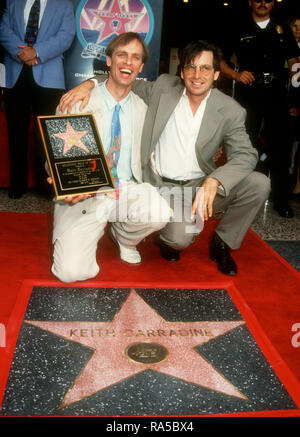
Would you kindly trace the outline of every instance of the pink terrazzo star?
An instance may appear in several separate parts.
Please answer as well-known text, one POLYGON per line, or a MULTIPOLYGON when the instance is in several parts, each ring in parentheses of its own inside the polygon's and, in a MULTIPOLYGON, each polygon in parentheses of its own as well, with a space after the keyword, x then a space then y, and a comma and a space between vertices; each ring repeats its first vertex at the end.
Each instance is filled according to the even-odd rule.
POLYGON ((89 150, 81 140, 82 137, 88 133, 88 131, 87 130, 83 131, 78 131, 74 130, 70 122, 67 122, 66 127, 66 132, 62 133, 53 134, 54 136, 59 138, 65 141, 63 153, 64 155, 74 146, 75 146, 89 153, 91 152, 89 150))
POLYGON ((240 392, 197 352, 194 348, 244 324, 244 321, 204 322, 167 322, 140 297, 135 291, 131 289, 131 292, 112 322, 65 322, 25 321, 27 323, 93 349, 94 353, 80 373, 67 393, 60 406, 62 408, 67 406, 134 375, 149 369, 231 396, 246 400, 248 399, 240 392), (163 349, 167 351, 167 356, 161 361, 149 364, 133 360, 127 353, 128 349, 137 343, 146 343, 150 350, 154 344, 163 346, 163 349))

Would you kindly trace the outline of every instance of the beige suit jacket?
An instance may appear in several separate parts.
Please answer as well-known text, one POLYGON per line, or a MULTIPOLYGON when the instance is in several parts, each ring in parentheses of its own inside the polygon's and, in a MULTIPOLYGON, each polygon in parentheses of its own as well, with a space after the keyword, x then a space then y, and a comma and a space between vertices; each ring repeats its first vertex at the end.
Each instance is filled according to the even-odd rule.
MULTIPOLYGON (((133 93, 130 93, 130 96, 132 108, 132 143, 131 166, 133 176, 138 183, 142 183, 141 154, 141 138, 144 120, 147 109, 147 107, 143 100, 133 93)), ((61 232, 62 233, 71 226, 84 214, 88 212, 90 208, 95 208, 95 201, 96 203, 98 198, 94 197, 80 202, 74 205, 68 204, 63 201, 55 201, 54 219, 53 242, 61 232)), ((102 124, 101 109, 99 103, 100 97, 98 87, 93 89, 88 105, 84 109, 83 113, 93 113, 97 126, 99 132, 101 137, 102 124)), ((72 108, 72 114, 80 113, 79 108, 81 101, 72 108)))

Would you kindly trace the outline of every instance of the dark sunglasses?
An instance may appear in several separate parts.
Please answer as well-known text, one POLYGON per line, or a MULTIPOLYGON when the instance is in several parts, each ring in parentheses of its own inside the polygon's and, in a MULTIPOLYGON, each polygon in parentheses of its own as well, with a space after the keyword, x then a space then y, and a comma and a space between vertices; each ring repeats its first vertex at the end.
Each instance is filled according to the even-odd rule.
MULTIPOLYGON (((270 3, 274 0, 264 0, 266 4, 267 3, 270 3)), ((262 3, 262 1, 260 0, 254 0, 255 3, 262 3)))

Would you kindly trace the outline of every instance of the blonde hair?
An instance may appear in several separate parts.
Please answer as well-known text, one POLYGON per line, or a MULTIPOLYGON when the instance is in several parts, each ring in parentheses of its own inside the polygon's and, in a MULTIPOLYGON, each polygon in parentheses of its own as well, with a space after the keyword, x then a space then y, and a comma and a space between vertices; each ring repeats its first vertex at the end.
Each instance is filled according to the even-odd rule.
POLYGON ((138 40, 141 44, 143 49, 143 53, 142 60, 144 64, 148 59, 149 57, 149 52, 148 48, 143 40, 138 33, 132 32, 127 32, 119 35, 111 41, 108 45, 106 49, 106 55, 110 57, 112 57, 113 52, 115 51, 117 47, 128 44, 134 40, 138 40))

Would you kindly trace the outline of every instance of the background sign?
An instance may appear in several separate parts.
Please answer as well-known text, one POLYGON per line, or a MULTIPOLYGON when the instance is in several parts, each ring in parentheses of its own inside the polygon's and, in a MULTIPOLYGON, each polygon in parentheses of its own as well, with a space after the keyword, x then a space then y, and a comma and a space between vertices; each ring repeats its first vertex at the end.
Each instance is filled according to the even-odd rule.
POLYGON ((143 70, 141 77, 151 80, 155 80, 158 74, 160 54, 162 14, 163 10, 163 0, 71 0, 73 4, 76 17, 76 35, 71 47, 65 56, 66 87, 69 89, 81 82, 94 75, 95 72, 102 72, 107 70, 105 59, 105 50, 110 41, 118 35, 128 31, 133 31, 139 33, 149 47, 150 53, 150 57, 143 70))

